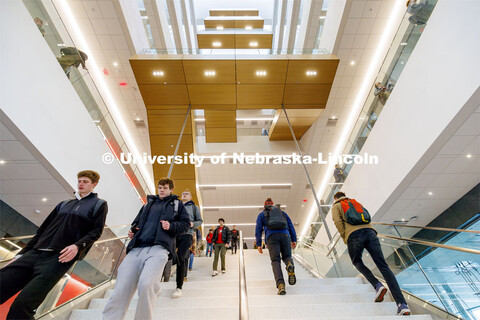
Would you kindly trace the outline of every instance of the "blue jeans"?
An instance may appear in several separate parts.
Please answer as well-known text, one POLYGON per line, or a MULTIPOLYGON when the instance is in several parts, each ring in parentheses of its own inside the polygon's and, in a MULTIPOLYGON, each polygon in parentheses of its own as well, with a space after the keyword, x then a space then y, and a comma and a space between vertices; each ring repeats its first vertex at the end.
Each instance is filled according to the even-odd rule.
POLYGON ((211 257, 213 249, 213 242, 211 243, 207 243, 206 256, 207 256, 211 257))
POLYGON ((189 259, 189 270, 192 269, 193 269, 194 254, 192 253, 191 252, 189 259))
POLYGON ((367 280, 375 287, 379 281, 362 261, 362 255, 364 248, 369 252, 372 259, 385 279, 394 299, 397 304, 402 303, 406 303, 395 276, 388 266, 383 255, 380 243, 374 229, 370 228, 365 228, 352 232, 347 241, 349 255, 355 268, 364 275, 367 280))

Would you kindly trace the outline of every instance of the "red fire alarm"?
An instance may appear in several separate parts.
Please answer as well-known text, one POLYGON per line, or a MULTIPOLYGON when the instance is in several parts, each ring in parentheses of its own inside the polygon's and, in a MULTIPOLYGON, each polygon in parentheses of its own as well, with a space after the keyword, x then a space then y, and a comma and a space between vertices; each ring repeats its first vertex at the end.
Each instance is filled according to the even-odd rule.
POLYGON ((119 85, 120 86, 124 87, 127 86, 127 82, 120 82, 119 85))
POLYGON ((307 201, 306 197, 304 200, 303 198, 303 202, 306 203, 307 201))

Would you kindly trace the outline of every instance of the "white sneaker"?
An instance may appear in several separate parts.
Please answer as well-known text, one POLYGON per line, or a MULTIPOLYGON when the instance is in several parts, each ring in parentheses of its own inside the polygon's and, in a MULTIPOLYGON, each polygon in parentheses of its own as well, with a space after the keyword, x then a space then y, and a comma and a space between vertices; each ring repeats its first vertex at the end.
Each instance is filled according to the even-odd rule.
POLYGON ((222 273, 226 273, 226 270, 222 270, 222 273))
POLYGON ((212 276, 213 277, 218 275, 218 272, 217 271, 213 271, 212 276))
POLYGON ((182 296, 182 289, 176 288, 176 289, 171 296, 173 298, 178 298, 182 296))

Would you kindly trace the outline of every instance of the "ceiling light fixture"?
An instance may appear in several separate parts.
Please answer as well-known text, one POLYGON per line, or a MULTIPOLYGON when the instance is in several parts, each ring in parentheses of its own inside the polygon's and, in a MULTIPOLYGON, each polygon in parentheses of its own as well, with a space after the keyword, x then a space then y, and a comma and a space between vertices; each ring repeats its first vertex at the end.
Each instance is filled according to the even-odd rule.
POLYGON ((274 186, 292 186, 292 183, 261 183, 257 184, 209 184, 211 185, 206 184, 202 185, 198 185, 199 188, 219 187, 251 187, 274 186))
MULTIPOLYGON (((366 98, 370 91, 371 86, 377 74, 387 50, 389 47, 395 34, 395 28, 403 17, 404 7, 404 0, 396 0, 393 6, 385 27, 383 31, 364 77, 359 91, 353 103, 350 114, 348 116, 342 131, 332 155, 337 156, 341 154, 344 149, 361 109, 366 98)), ((331 178, 331 173, 334 169, 334 163, 330 163, 325 170, 322 180, 316 183, 315 189, 320 200, 327 188, 331 178)), ((303 227, 300 235, 307 235, 311 223, 317 210, 317 208, 314 201, 311 206, 307 217, 304 221, 303 227)))
MULTIPOLYGON (((471 154, 467 154, 466 156, 467 158, 471 158, 473 156, 471 154)), ((0 163, 2 163, 1 161, 0 163)))
POLYGON ((113 62, 113 66, 115 67, 118 67, 118 62, 113 62))
POLYGON ((219 30, 224 30, 224 27, 222 26, 217 26, 216 29, 219 30))
POLYGON ((164 72, 162 71, 153 71, 153 76, 164 76, 164 72))
POLYGON ((4 160, 0 160, 0 164, 5 164, 7 162, 4 160))
POLYGON ((256 76, 266 76, 267 72, 264 70, 258 70, 260 71, 256 71, 256 76))
POLYGON ((351 66, 355 65, 355 61, 352 60, 350 63, 351 66))
POLYGON ((332 116, 328 119, 332 120, 336 120, 338 118, 336 116, 332 116))
POLYGON ((252 30, 252 26, 245 26, 245 30, 252 30))
POLYGON ((252 47, 258 47, 258 42, 254 41, 253 41, 249 43, 249 46, 252 47))
POLYGON ((401 46, 405 46, 408 44, 405 42, 400 43, 401 46))
POLYGON ((306 75, 309 76, 315 76, 317 75, 317 71, 313 70, 308 70, 307 72, 306 70, 306 75))
MULTIPOLYGON (((275 119, 273 118, 236 118, 236 121, 272 121, 275 119)), ((195 118, 194 121, 201 122, 201 121, 205 121, 205 118, 195 118)))
POLYGON ((45 202, 49 199, 46 198, 42 198, 42 201, 45 202))
POLYGON ((319 19, 326 19, 326 16, 320 16, 319 19))
POLYGON ((433 194, 433 192, 428 192, 428 195, 432 196, 433 194))
MULTIPOLYGON (((89 69, 94 80, 95 84, 99 86, 104 94, 104 99, 106 100, 108 108, 114 117, 116 124, 119 128, 119 131, 122 132, 122 136, 125 140, 128 147, 135 156, 139 159, 141 158, 140 153, 137 148, 135 143, 126 123, 109 87, 106 82, 102 72, 97 63, 95 57, 91 50, 71 9, 68 1, 61 1, 57 9, 64 13, 65 18, 63 20, 67 26, 67 29, 72 33, 74 40, 80 48, 88 54, 89 58, 89 69)), ((146 168, 146 164, 140 162, 136 164, 140 169, 143 179, 147 182, 146 184, 150 193, 157 189, 150 173, 146 168)))
POLYGON ((205 76, 210 77, 212 77, 216 75, 216 72, 212 70, 210 71, 205 71, 205 76))
POLYGON ((221 42, 217 41, 216 41, 212 43, 212 46, 215 47, 220 47, 221 46, 221 42))

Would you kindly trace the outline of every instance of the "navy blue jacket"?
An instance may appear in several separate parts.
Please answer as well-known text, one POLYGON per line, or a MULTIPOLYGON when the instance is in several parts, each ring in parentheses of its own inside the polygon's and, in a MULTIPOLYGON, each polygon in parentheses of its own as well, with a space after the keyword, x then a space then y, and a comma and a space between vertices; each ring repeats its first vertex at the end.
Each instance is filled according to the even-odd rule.
POLYGON ((147 202, 140 210, 132 225, 138 227, 139 229, 127 246, 127 253, 135 247, 137 237, 140 233, 140 230, 144 227, 150 208, 155 201, 160 201, 160 206, 154 206, 160 209, 160 213, 155 238, 153 245, 161 245, 171 253, 172 255, 174 251, 174 239, 176 235, 186 232, 190 227, 190 218, 182 202, 179 201, 177 195, 171 195, 161 199, 157 196, 149 195, 147 198, 147 202), (170 222, 170 226, 169 230, 164 230, 160 221, 161 220, 170 222), (177 215, 174 215, 174 209, 175 203, 174 199, 179 202, 177 215))
POLYGON ((257 217, 255 234, 257 247, 262 245, 262 234, 265 230, 265 243, 269 236, 274 233, 284 233, 290 235, 291 241, 293 242, 297 242, 297 238, 295 230, 292 222, 288 215, 282 210, 283 214, 286 216, 288 227, 282 230, 272 230, 268 229, 265 219, 264 211, 262 211, 257 217))

